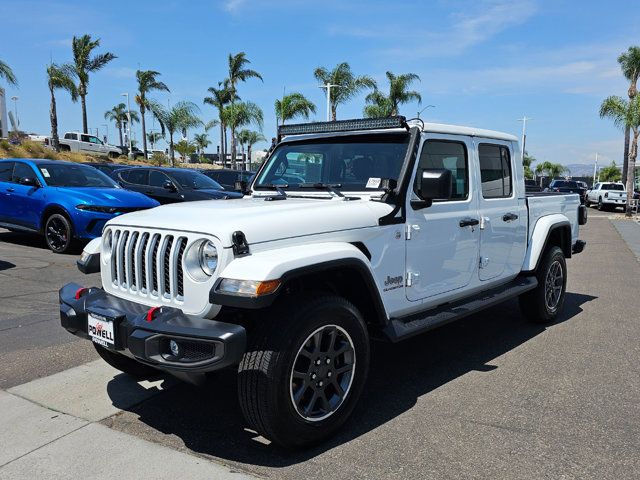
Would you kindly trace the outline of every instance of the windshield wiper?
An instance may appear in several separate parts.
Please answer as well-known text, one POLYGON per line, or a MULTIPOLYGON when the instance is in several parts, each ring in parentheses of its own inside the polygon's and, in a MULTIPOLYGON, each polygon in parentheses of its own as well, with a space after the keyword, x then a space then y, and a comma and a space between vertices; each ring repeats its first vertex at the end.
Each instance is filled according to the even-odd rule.
POLYGON ((303 183, 299 185, 299 188, 306 189, 323 189, 329 192, 334 194, 339 197, 344 198, 344 195, 339 191, 337 189, 342 187, 342 184, 331 184, 319 182, 317 183, 303 183))
POLYGON ((277 190, 276 191, 278 195, 265 197, 265 201, 276 200, 284 200, 288 197, 284 189, 290 186, 287 184, 275 185, 277 184, 261 184, 256 186, 259 188, 265 188, 277 190))

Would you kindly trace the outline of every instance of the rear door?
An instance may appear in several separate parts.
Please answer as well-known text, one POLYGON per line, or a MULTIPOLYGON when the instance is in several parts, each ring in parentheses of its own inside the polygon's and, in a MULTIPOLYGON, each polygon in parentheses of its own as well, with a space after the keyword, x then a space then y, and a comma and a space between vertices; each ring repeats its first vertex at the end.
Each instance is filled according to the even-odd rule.
POLYGON ((489 140, 475 140, 480 178, 479 212, 481 217, 480 232, 480 246, 479 279, 483 281, 510 277, 519 272, 521 263, 522 242, 526 235, 522 228, 526 228, 526 209, 525 198, 518 198, 515 182, 514 154, 511 142, 488 139, 489 140))
POLYGON ((479 217, 477 209, 477 196, 473 187, 472 162, 470 155, 473 145, 470 137, 453 135, 427 134, 420 153, 417 170, 409 197, 417 200, 417 183, 422 171, 448 169, 452 174, 452 199, 434 202, 429 208, 414 209, 410 203, 407 207, 407 223, 406 260, 407 270, 405 282, 407 300, 416 301, 436 296, 445 297, 468 285, 476 277, 479 241, 479 217))

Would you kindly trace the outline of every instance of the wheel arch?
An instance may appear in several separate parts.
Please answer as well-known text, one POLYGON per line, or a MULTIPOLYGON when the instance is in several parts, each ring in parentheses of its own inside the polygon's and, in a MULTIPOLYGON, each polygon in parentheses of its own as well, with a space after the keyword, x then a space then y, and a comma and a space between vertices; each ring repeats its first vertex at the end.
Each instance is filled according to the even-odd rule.
POLYGON ((561 248, 564 254, 565 258, 570 258, 572 254, 572 234, 571 225, 567 217, 561 214, 556 214, 542 217, 536 222, 532 236, 525 257, 522 270, 525 272, 532 272, 536 271, 545 252, 552 246, 557 246, 561 248))
POLYGON ((70 223, 70 224, 75 235, 75 226, 72 218, 70 214, 66 208, 59 204, 50 204, 45 207, 40 217, 39 231, 44 234, 44 230, 46 219, 51 215, 57 213, 65 216, 70 223))

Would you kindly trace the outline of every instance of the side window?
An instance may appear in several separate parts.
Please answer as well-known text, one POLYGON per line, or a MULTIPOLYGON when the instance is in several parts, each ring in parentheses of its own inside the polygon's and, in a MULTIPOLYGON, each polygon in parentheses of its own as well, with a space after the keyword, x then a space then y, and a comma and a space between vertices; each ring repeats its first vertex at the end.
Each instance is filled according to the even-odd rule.
POLYGON ((31 167, 25 164, 20 162, 16 162, 13 170, 12 181, 14 183, 19 183, 20 179, 27 178, 35 179, 36 175, 31 167))
POLYGON ((88 143, 90 142, 90 138, 89 135, 83 135, 85 134, 81 135, 81 140, 82 142, 86 142, 88 143))
POLYGON ((170 181, 169 177, 163 173, 155 170, 152 170, 149 175, 149 185, 156 187, 161 187, 168 181, 170 181))
POLYGON ((148 174, 147 170, 143 169, 133 169, 128 172, 127 182, 138 185, 148 185, 147 177, 148 179, 148 174))
POLYGON ((501 198, 511 196, 512 190, 512 177, 510 157, 508 147, 500 145, 480 144, 478 148, 481 177, 482 193, 484 198, 501 198))
MULTIPOLYGON (((451 171, 452 175, 452 195, 451 200, 462 200, 468 198, 469 183, 467 150, 464 144, 460 142, 440 140, 427 140, 423 145, 418 166, 418 172, 425 170, 439 170, 446 169, 451 171)), ((414 187, 414 192, 418 190, 419 175, 417 175, 414 187)))
POLYGON ((73 140, 77 140, 77 134, 73 133, 66 133, 64 138, 67 139, 73 140))
POLYGON ((12 173, 14 165, 14 162, 0 162, 0 182, 7 182, 11 181, 12 173))

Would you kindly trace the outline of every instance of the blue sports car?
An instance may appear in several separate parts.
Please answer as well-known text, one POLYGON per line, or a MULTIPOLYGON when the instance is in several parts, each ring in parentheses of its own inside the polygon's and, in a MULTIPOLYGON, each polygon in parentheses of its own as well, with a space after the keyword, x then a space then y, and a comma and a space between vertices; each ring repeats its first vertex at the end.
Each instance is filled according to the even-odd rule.
POLYGON ((52 160, 14 159, 0 160, 0 226, 11 230, 37 233, 44 235, 47 245, 53 252, 60 253, 66 252, 72 247, 74 240, 89 240, 99 236, 106 221, 120 214, 158 206, 158 202, 142 194, 126 190, 120 187, 108 176, 92 167, 76 163, 52 160))

